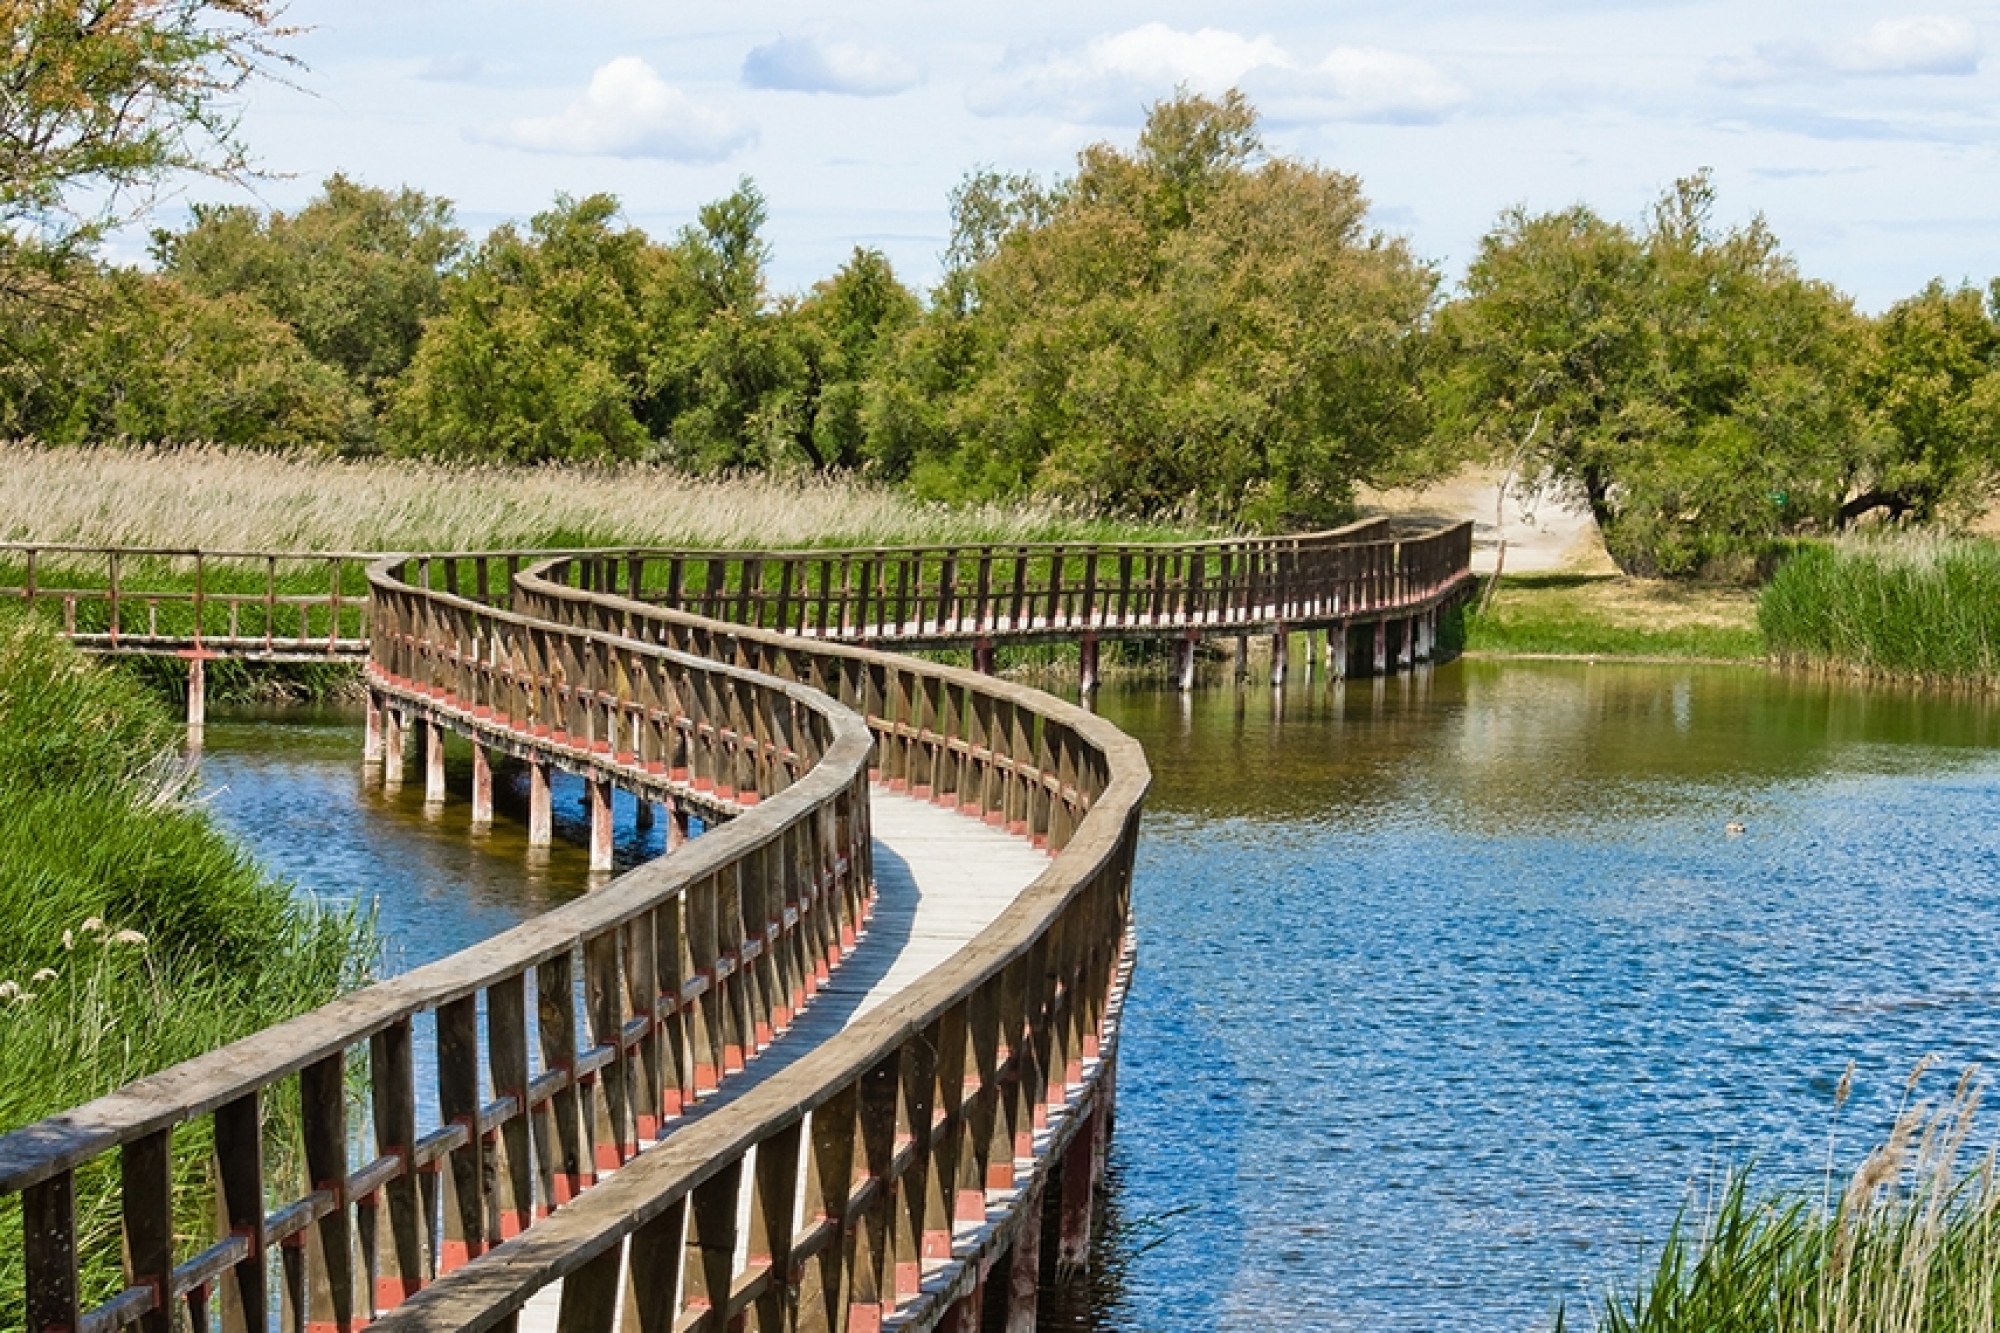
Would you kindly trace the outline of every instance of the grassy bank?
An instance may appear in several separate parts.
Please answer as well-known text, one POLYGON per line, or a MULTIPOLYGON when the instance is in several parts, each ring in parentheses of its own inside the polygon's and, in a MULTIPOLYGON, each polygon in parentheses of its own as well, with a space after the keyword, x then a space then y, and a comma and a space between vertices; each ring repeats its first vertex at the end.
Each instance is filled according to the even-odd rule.
POLYGON ((1765 651, 1753 593, 1735 589, 1606 575, 1562 573, 1504 576, 1483 609, 1477 600, 1464 610, 1464 650, 1470 654, 1493 656, 1543 655, 1665 658, 1761 661, 1765 651))
POLYGON ((1795 664, 1989 687, 2000 685, 2000 546, 1984 539, 1903 538, 1808 546, 1781 568, 1765 590, 1759 605, 1759 620, 1775 656, 1795 664))
POLYGON ((1109 523, 1045 504, 945 507, 920 503, 894 490, 859 483, 746 477, 698 480, 663 468, 451 467, 408 461, 346 461, 202 448, 163 451, 103 447, 60 449, 0 443, 0 540, 184 548, 319 551, 461 550, 593 545, 685 545, 733 548, 960 543, 991 541, 1173 539, 1191 534, 1168 526, 1109 523))
MULTIPOLYGON (((0 621, 0 917, 0 1103, 0 1130, 19 1127, 328 1000, 361 978, 375 951, 368 926, 348 912, 318 910, 269 878, 184 798, 187 777, 174 755, 175 728, 159 704, 127 678, 94 667, 43 630, 10 618, 0 621)), ((115 1156, 79 1176, 79 1211, 90 1253, 112 1257, 86 1273, 87 1300, 102 1300, 119 1288, 115 1156)), ((0 1201, 0 1327, 19 1327, 22 1284, 19 1200, 0 1201)), ((204 1167, 202 1145, 186 1134, 176 1140, 190 1182, 204 1167)), ((200 1235, 204 1218, 190 1214, 186 1232, 200 1235)))
POLYGON ((1822 1191, 1759 1197, 1745 1172, 1732 1173, 1696 1217, 1684 1216, 1672 1231, 1650 1276, 1632 1291, 1612 1294, 1597 1315, 1598 1333, 1990 1333, 2000 1326, 2000 1177, 1992 1151, 1968 1166, 1966 1145, 1980 1100, 1971 1070, 1941 1102, 1908 1104, 1888 1137, 1844 1183, 1830 1178, 1822 1191))

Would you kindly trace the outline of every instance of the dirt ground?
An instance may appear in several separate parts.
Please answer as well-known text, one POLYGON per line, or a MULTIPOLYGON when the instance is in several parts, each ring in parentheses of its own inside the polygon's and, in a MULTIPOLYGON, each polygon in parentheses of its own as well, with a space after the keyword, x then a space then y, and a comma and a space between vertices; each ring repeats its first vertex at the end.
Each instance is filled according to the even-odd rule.
POLYGON ((1500 502, 1501 470, 1475 467, 1434 486, 1416 490, 1373 491, 1363 487, 1358 497, 1363 516, 1429 517, 1451 522, 1470 520, 1474 523, 1473 570, 1491 574, 1500 558, 1501 542, 1505 541, 1504 572, 1508 574, 1567 572, 1581 574, 1616 574, 1595 523, 1586 508, 1549 496, 1523 496, 1511 490, 1500 502))
POLYGON ((1493 572, 1505 541, 1504 574, 1529 577, 1526 585, 1504 584, 1499 601, 1537 618, 1590 620, 1610 628, 1661 631, 1689 628, 1735 629, 1755 627, 1756 596, 1753 591, 1621 576, 1608 555, 1594 520, 1585 508, 1550 497, 1507 495, 1496 516, 1502 474, 1499 469, 1470 469, 1438 485, 1419 490, 1363 491, 1360 497, 1363 514, 1474 522, 1473 570, 1483 574, 1493 572))

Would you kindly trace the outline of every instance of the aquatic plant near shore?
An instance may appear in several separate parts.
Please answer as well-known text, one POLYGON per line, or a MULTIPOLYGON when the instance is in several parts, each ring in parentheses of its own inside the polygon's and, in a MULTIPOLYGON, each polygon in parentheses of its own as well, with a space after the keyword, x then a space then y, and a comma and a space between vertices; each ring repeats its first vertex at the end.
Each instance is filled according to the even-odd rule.
POLYGON ((2000 1164, 1993 1149, 1968 1170, 1962 1164, 1982 1096, 1976 1069, 1967 1069, 1950 1095, 1932 1102, 1913 1098, 1928 1061, 1909 1077, 1903 1108, 1884 1142, 1868 1155, 1834 1199, 1831 1175, 1819 1198, 1804 1194, 1754 1195, 1749 1170, 1729 1171, 1697 1220, 1684 1212, 1670 1232, 1647 1282, 1633 1292, 1612 1292, 1596 1320, 1599 1333, 1987 1333, 2000 1327, 2000 1164))
MULTIPOLYGON (((376 955, 371 925, 354 911, 320 907, 270 878, 185 800, 184 771, 178 761, 162 761, 176 738, 171 718, 130 681, 91 665, 50 633, 15 617, 0 617, 0 917, 0 1071, 0 1132, 27 1124, 325 1002, 360 981, 376 955)), ((124 1285, 117 1263, 118 1184, 115 1154, 78 1173, 78 1214, 87 1253, 113 1256, 82 1274, 86 1302, 102 1302, 124 1285)), ((20 1199, 0 1199, 0 1327, 19 1327, 23 1287, 20 1199)), ((175 1136, 177 1175, 184 1190, 180 1232, 192 1241, 209 1231, 198 1202, 207 1153, 198 1126, 175 1136)))
POLYGON ((1781 568, 1759 596, 1758 618, 1773 655, 1787 663, 1990 687, 2000 686, 2000 546, 1986 540, 1908 536, 1892 539, 1863 539, 1806 546, 1781 568))

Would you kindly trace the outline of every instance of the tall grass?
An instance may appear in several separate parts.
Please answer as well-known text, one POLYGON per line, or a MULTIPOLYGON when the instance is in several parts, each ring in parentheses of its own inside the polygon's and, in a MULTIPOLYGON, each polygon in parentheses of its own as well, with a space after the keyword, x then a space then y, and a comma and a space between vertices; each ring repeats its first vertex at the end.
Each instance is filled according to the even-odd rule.
POLYGON ((1921 1064, 1906 1087, 1906 1103, 1887 1140, 1870 1154, 1835 1197, 1832 1174, 1822 1192, 1759 1198, 1750 1191, 1748 1172, 1730 1172, 1698 1221, 1684 1215, 1674 1226, 1648 1282, 1630 1293, 1614 1293, 1599 1314, 1599 1333, 1990 1333, 2000 1326, 2000 1177, 1992 1150, 1968 1168, 1963 1161, 1981 1098, 1974 1071, 1967 1071, 1951 1095, 1932 1103, 1908 1099, 1924 1070, 1921 1064))
POLYGON ((697 479, 659 467, 507 469, 382 460, 343 461, 201 447, 166 450, 99 447, 51 449, 0 443, 0 540, 184 548, 313 551, 457 550, 590 545, 686 545, 734 548, 1167 538, 1187 532, 1159 525, 1111 524, 1046 504, 950 507, 922 504, 890 489, 861 483, 757 477, 697 479))
MULTIPOLYGON (((187 799, 187 774, 173 752, 175 729, 158 703, 129 680, 92 665, 40 627, 11 616, 0 624, 0 940, 0 1131, 27 1124, 319 1004, 359 982, 374 958, 369 924, 351 911, 320 909, 267 876, 187 799)), ((119 1290, 115 1156, 78 1177, 80 1222, 90 1254, 113 1256, 84 1273, 87 1300, 100 1301, 119 1290)), ((0 1327, 20 1326, 23 1282, 18 1199, 0 1203, 0 1327)), ((183 1220, 191 1236, 203 1228, 191 1191, 203 1171, 203 1145, 189 1140, 181 1173, 190 1201, 183 1220)))
POLYGON ((1919 537, 1860 540, 1806 547, 1778 571, 1759 599, 1758 618, 1774 656, 1788 662, 1950 682, 2000 686, 2000 547, 1987 540, 1919 537))

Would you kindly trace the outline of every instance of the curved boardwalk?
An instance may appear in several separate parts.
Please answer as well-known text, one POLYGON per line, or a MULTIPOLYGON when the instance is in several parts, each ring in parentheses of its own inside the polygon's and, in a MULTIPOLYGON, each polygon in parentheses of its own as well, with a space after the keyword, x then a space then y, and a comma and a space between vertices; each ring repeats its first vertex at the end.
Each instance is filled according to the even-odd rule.
MULTIPOLYGON (((1018 839, 905 795, 877 788, 873 795, 875 899, 859 943, 788 1030, 751 1061, 743 1074, 689 1111, 687 1119, 716 1114, 902 992, 971 943, 1047 866, 1049 858, 1018 839)), ((562 1293, 553 1287, 523 1309, 520 1326, 523 1331, 557 1330, 562 1293)), ((931 1266, 933 1277, 946 1267, 941 1258, 931 1266)))
POLYGON ((490 819, 494 767, 520 764, 530 777, 530 842, 547 839, 550 772, 578 773, 591 793, 593 862, 608 866, 614 788, 685 827, 698 810, 710 831, 576 901, 479 945, 0 1139, 0 1194, 22 1198, 29 1325, 38 1330, 352 1328, 825 1329, 1032 1327, 1045 1202, 1066 1262, 1081 1262, 1113 1107, 1118 1019, 1133 959, 1129 885, 1148 770, 1137 745, 1088 712, 990 676, 995 640, 1076 639, 1090 689, 1099 637, 1169 638, 1184 688, 1202 635, 1272 633, 1276 676, 1293 630, 1321 630, 1333 669, 1391 671, 1430 655, 1440 610, 1467 588, 1468 529, 1397 538, 1378 524, 1310 536, 1150 547, 1006 547, 794 553, 612 552, 442 555, 381 559, 355 589, 350 557, 294 557, 12 548, 13 592, 91 651, 176 654, 190 661, 190 726, 199 727, 201 664, 215 655, 344 657, 366 643, 370 761, 398 780, 413 748, 429 795, 443 796, 445 736, 473 745, 473 820, 490 819), (78 1226, 78 1190, 116 1164, 119 1236, 87 1236, 78 1226), (214 1145, 197 1207, 176 1183, 176 1150, 192 1140, 214 1145), (969 646, 975 672, 876 649, 969 646))

